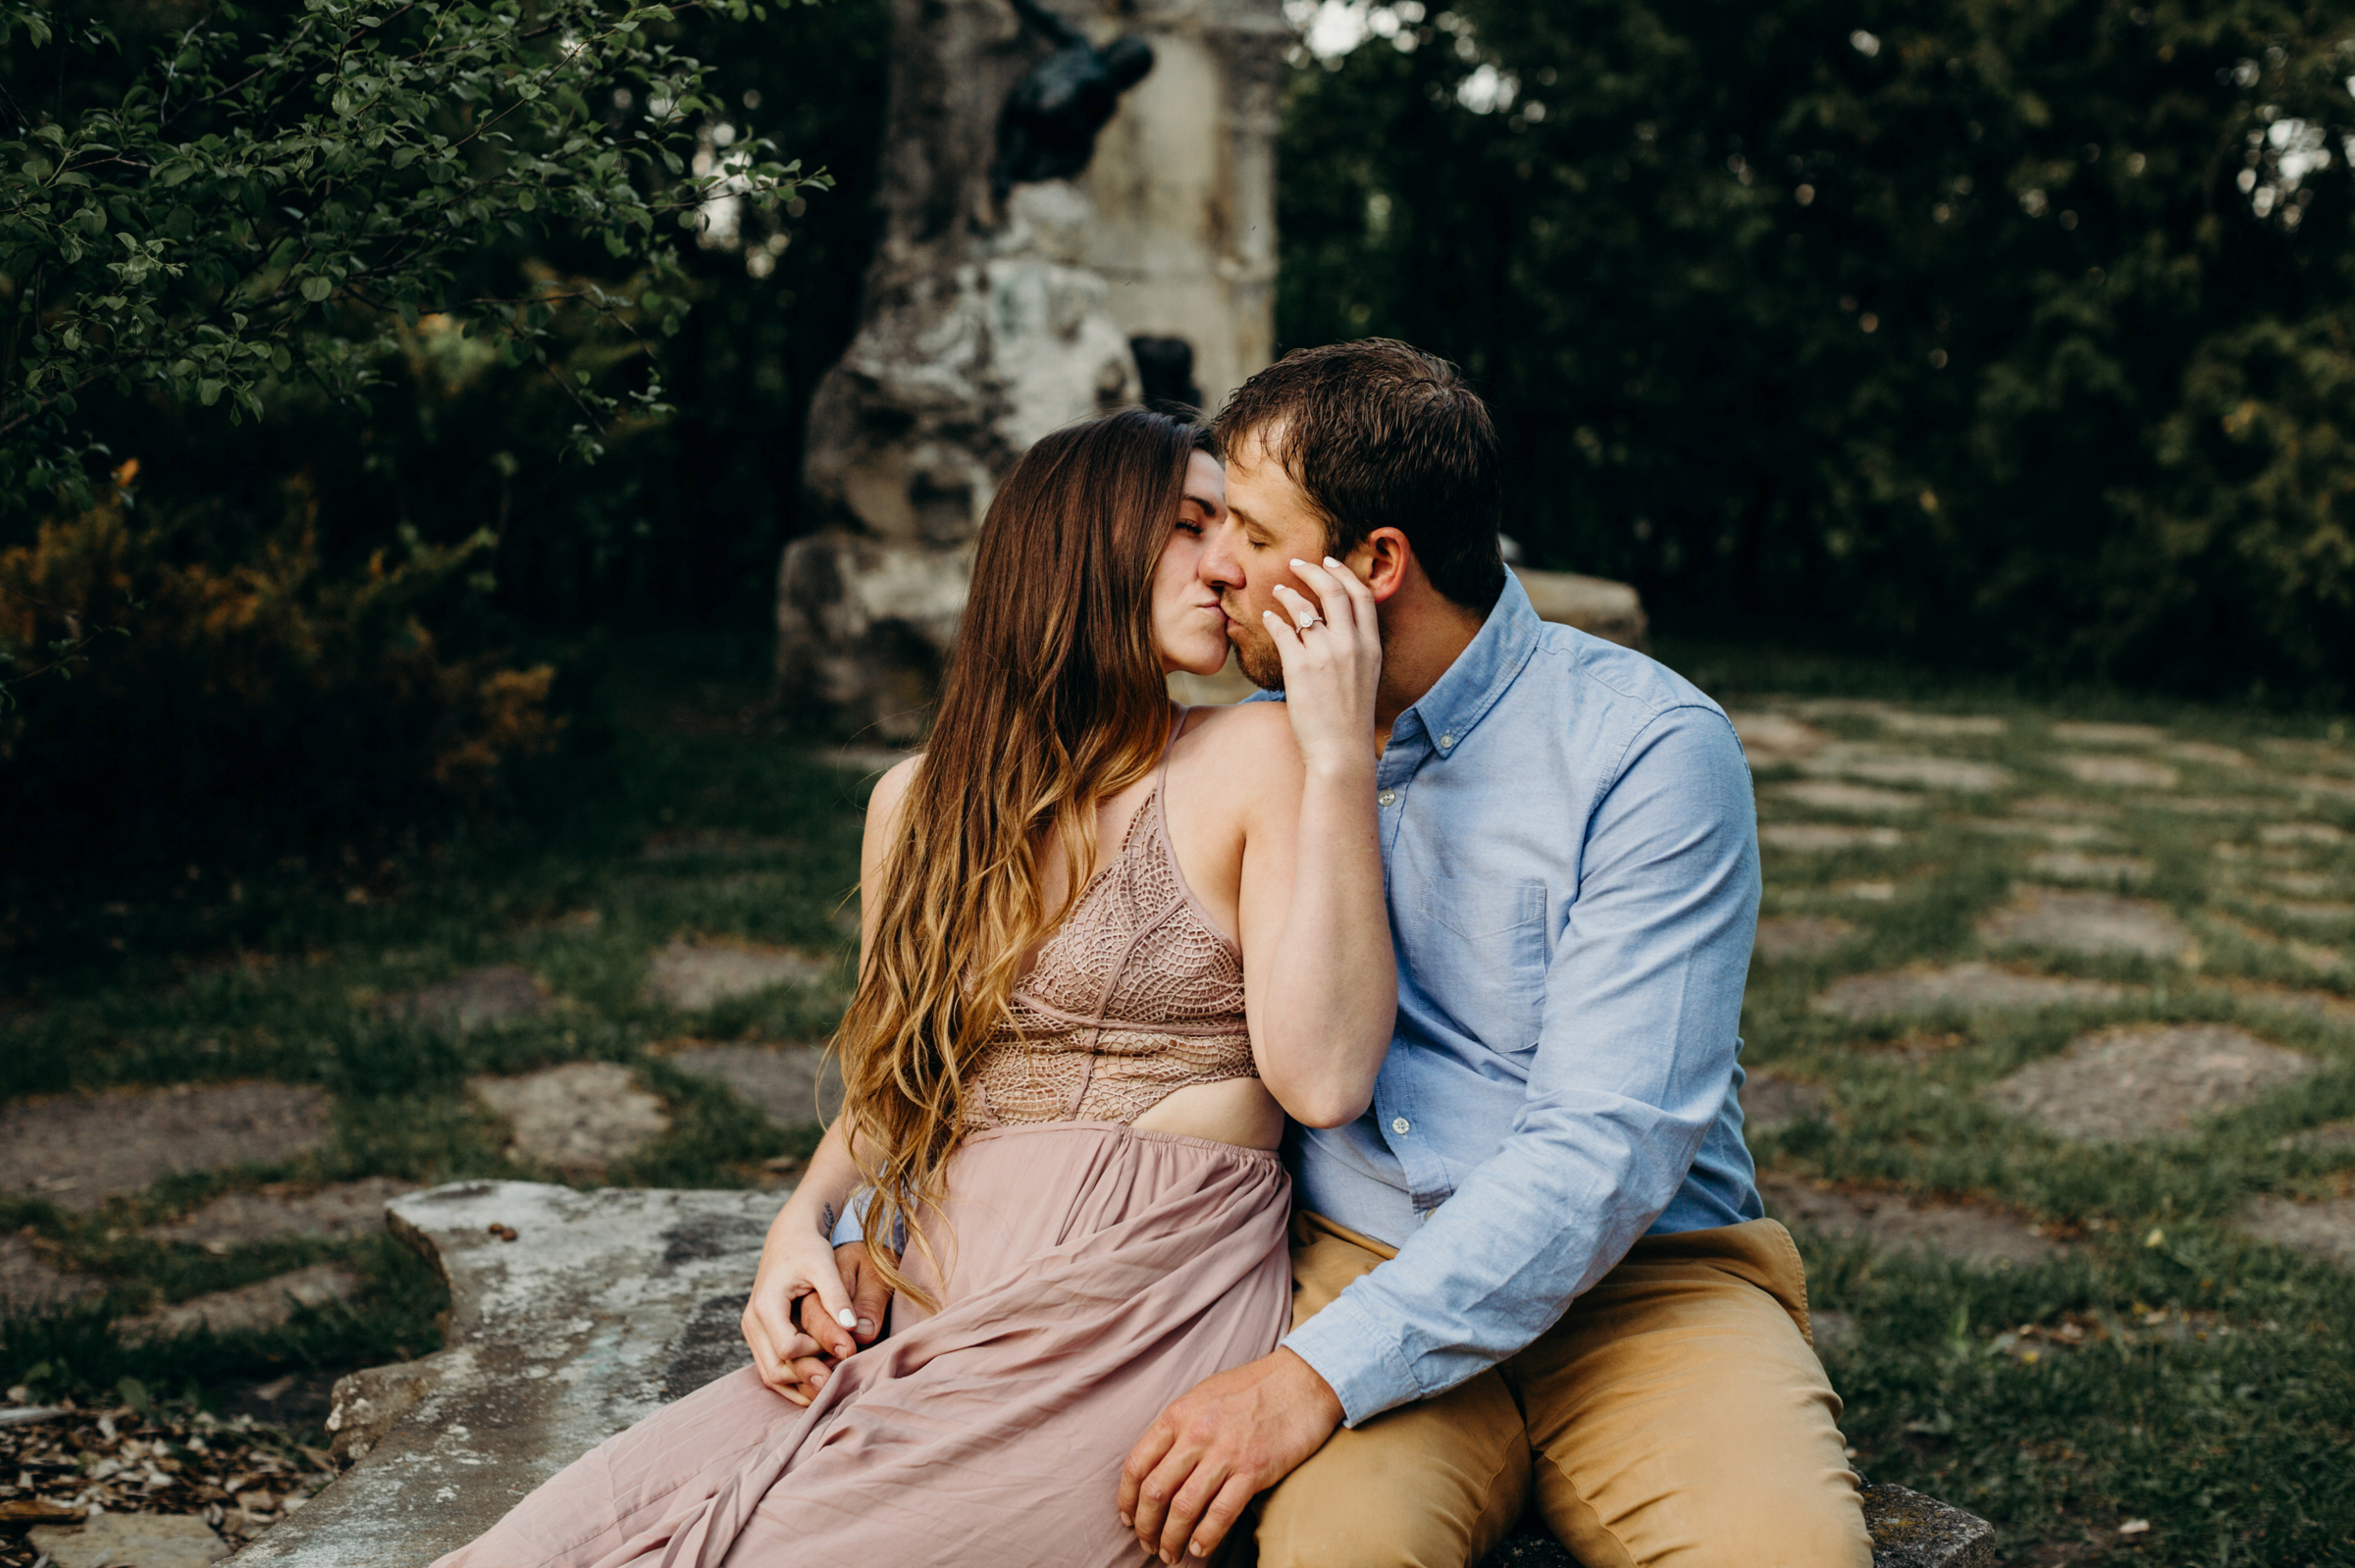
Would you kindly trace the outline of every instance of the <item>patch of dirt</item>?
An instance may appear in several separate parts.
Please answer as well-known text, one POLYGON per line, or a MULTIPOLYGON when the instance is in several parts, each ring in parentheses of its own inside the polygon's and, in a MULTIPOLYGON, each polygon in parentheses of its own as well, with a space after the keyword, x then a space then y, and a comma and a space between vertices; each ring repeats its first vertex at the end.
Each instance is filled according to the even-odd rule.
POLYGON ((823 982, 832 970, 831 959, 785 947, 673 940, 652 959, 645 988, 650 999, 673 1008, 694 1011, 784 984, 816 985, 823 982))
POLYGON ((1767 1069, 1750 1070, 1738 1094, 1744 1113, 1746 1131, 1768 1131, 1823 1113, 1828 1105, 1828 1092, 1820 1085, 1785 1076, 1767 1069))
POLYGON ((1761 843, 1770 847, 1804 854, 1830 853, 1861 848, 1882 850, 1900 847, 1905 837, 1895 828, 1817 823, 1768 823, 1760 825, 1758 832, 1761 843))
POLYGON ((2158 744, 2167 737, 2163 727, 2148 724, 2082 721, 2066 721, 2052 724, 2048 729, 2052 738, 2064 744, 2101 746, 2145 746, 2158 744))
POLYGON ((233 1246, 297 1235, 348 1236, 383 1229, 385 1204, 417 1188, 413 1182, 381 1176, 306 1189, 283 1182, 220 1194, 176 1220, 144 1228, 140 1233, 151 1240, 198 1245, 212 1251, 227 1251, 233 1246))
POLYGON ((36 1099, 0 1109, 0 1190, 20 1192, 77 1210, 95 1210, 110 1196, 138 1191, 165 1175, 286 1160, 318 1146, 331 1130, 330 1096, 318 1086, 252 1082, 107 1092, 99 1095, 36 1099))
POLYGON ((2035 854, 2027 864, 2031 872, 2059 880, 2117 885, 2146 881, 2155 868, 2150 861, 2141 857, 2089 855, 2073 850, 2054 850, 2035 854))
POLYGON ((842 1107, 843 1091, 838 1065, 825 1063, 823 1048, 815 1045, 759 1046, 689 1042, 661 1049, 664 1059, 685 1071, 718 1080, 759 1107, 780 1127, 804 1126, 819 1121, 830 1123, 842 1107))
POLYGON ((572 1172, 596 1172, 630 1154, 668 1129, 669 1119, 659 1098, 637 1085, 629 1070, 614 1063, 571 1063, 513 1077, 473 1077, 468 1086, 510 1124, 509 1153, 572 1172))
MULTIPOLYGON (((97 1508, 106 1519, 186 1518, 214 1529, 230 1547, 240 1544, 303 1504, 336 1475, 327 1453, 299 1445, 248 1416, 222 1419, 210 1413, 159 1408, 142 1417, 128 1408, 82 1409, 67 1399, 49 1418, 0 1428, 0 1508, 21 1518, 76 1519, 97 1508)), ((28 1568, 42 1553, 0 1536, 0 1564, 28 1568)), ((162 1560, 140 1556, 116 1559, 143 1565, 162 1560)))
POLYGON ((34 1243, 34 1234, 29 1228, 15 1235, 0 1235, 0 1312, 23 1314, 46 1312, 93 1298, 106 1288, 98 1280, 54 1268, 34 1243))
POLYGON ((2179 781, 2179 771, 2170 764, 2125 756, 2071 755, 2056 758, 2057 764, 2077 782, 2094 786, 2173 789, 2179 781))
POLYGON ((2074 892, 2024 886, 2015 888, 2012 903, 1982 917, 1976 926, 1981 939, 1994 946, 2038 946, 2084 954, 2128 953, 2157 958, 2181 958, 2193 948, 2193 935, 2164 907, 2148 901, 2125 899, 2098 893, 2074 892))
POLYGON ((1870 746, 1836 745, 1826 749, 1805 764, 1805 771, 1814 775, 1860 779, 1873 783, 1977 794, 2000 788, 2011 782, 2011 771, 1999 765, 1922 755, 1901 754, 1870 746))
POLYGON ((1942 1203, 1883 1192, 1843 1190, 1780 1176, 1760 1175, 1758 1184, 1769 1215, 1792 1227, 1841 1238, 1860 1236, 1883 1250, 1930 1250, 1982 1266, 2035 1264, 2059 1256, 2069 1250, 2015 1215, 1980 1206, 1942 1203))
POLYGON ((2257 1199, 2242 1212, 2240 1226, 2259 1237, 2348 1268, 2355 1268, 2355 1198, 2340 1197, 2314 1203, 2300 1203, 2282 1195, 2270 1195, 2257 1199))
POLYGON ((546 1012, 551 1004, 547 988, 532 972, 517 966, 496 966, 467 972, 451 979, 383 999, 374 1004, 378 1016, 463 1032, 479 1026, 530 1019, 546 1012))
POLYGON ((1728 713, 1753 769, 1802 761, 1830 743, 1831 736, 1803 720, 1780 712, 1745 711, 1728 713))
POLYGON ((1969 1010, 2014 1011, 2118 1001, 2128 995, 2126 988, 2110 982, 2039 975, 1976 963, 1936 967, 1920 966, 1881 973, 1848 976, 1830 985, 1811 1004, 1817 1012, 1860 1022, 1949 1008, 1969 1010))
POLYGON ((1759 920, 1753 950, 1758 957, 1770 961, 1818 956, 1844 946, 1857 935, 1857 927, 1850 921, 1829 915, 1784 915, 1759 920))
POLYGON ((1928 804, 1919 795, 1834 780, 1806 780, 1776 786, 1772 793, 1778 798, 1817 810, 1867 814, 1890 814, 1917 812, 1928 804))
POLYGON ((350 1299, 360 1288, 359 1277, 340 1266, 323 1263, 233 1289, 207 1293, 119 1321, 117 1331, 127 1342, 135 1343, 174 1338, 205 1330, 218 1333, 264 1331, 285 1325, 298 1308, 316 1308, 350 1299))
POLYGON ((2314 1059, 2266 1041, 2235 1026, 2220 1024, 2127 1025, 2081 1036, 2056 1057, 2025 1067, 1982 1090, 1983 1098, 2060 1137, 2086 1142, 2132 1141, 2188 1132, 2198 1121, 2307 1078, 2321 1068, 2314 1059))

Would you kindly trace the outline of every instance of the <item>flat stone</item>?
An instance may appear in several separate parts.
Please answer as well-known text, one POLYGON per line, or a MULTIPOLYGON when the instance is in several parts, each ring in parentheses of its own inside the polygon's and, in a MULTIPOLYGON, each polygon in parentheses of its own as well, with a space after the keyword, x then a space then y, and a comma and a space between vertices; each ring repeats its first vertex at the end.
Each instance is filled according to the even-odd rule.
POLYGON ((442 982, 382 999, 374 1007, 380 1016, 461 1032, 483 1025, 507 1022, 536 1017, 546 1012, 550 1004, 547 989, 532 972, 515 965, 482 967, 442 982))
POLYGON ((1765 823, 1758 828, 1760 842, 1769 847, 1802 854, 1835 853, 1858 849, 1887 850, 1899 847, 1904 841, 1904 835, 1896 829, 1883 826, 1859 826, 1820 823, 1765 823))
POLYGON ((2232 748, 2202 742, 2183 742, 2166 748, 2163 755, 2173 759, 2198 765, 2238 768, 2251 765, 2251 760, 2246 754, 2232 748))
POLYGON ((2276 899, 2269 902, 2267 908, 2278 916, 2309 924, 2329 924, 2343 922, 2355 914, 2355 903, 2333 900, 2276 899))
POLYGON ((831 960, 790 948, 748 944, 673 941, 651 960, 645 988, 650 999, 679 1010, 697 1011, 784 984, 818 985, 831 973, 831 960))
POLYGON ((2303 989, 2263 982, 2227 979, 2221 988, 2224 993, 2243 1002, 2342 1027, 2355 1027, 2355 1001, 2331 991, 2303 989))
POLYGON ((2133 757, 2081 755, 2057 758, 2059 765, 2080 783, 2102 786, 2171 789, 2178 783, 2179 773, 2173 766, 2133 757))
POLYGON ((1764 711, 1728 712, 1752 768, 1790 764, 1806 760, 1830 743, 1831 737, 1823 731, 1788 713, 1764 711))
POLYGON ((1768 1070, 1750 1070, 1739 1092, 1746 1132, 1769 1131, 1824 1113, 1829 1095, 1820 1085, 1785 1076, 1768 1070))
POLYGON ((1916 813, 1928 804, 1918 795, 1833 780, 1806 780, 1776 786, 1772 792, 1776 798, 1819 810, 1867 814, 1916 813))
POLYGON ((2034 854, 2027 864, 2031 872, 2058 880, 2091 882, 2112 885, 2140 882, 2148 879, 2155 868, 2150 861, 2141 857, 2089 855, 2075 850, 2055 850, 2034 854))
POLYGON ((1898 889, 1896 883, 1880 880, 1857 880, 1837 884, 1832 891, 1842 896, 1871 902, 1889 902, 1895 899, 1898 889))
POLYGON ((285 1161, 318 1146, 331 1131, 331 1101, 326 1091, 314 1085, 250 1082, 50 1097, 0 1108, 0 1189, 42 1198, 67 1209, 93 1210, 111 1196, 138 1191, 166 1175, 285 1161))
POLYGON ((2068 1250, 2015 1215, 1971 1205, 1948 1204, 1883 1192, 1850 1192, 1766 1173, 1757 1181, 1769 1215, 1793 1227, 1839 1238, 1861 1238, 1886 1251, 1927 1250, 1981 1266, 2040 1264, 2068 1250))
POLYGON ((2302 795, 2346 803, 2355 804, 2355 783, 2347 780, 2313 777, 2304 777, 2292 781, 2291 786, 2302 795))
POLYGON ((2054 723, 2048 728, 2052 738, 2065 744, 2104 746, 2155 746, 2166 738, 2166 730, 2150 724, 2073 721, 2054 723))
POLYGON ((1858 933, 1854 923, 1836 916, 1806 915, 1787 915, 1767 917, 1758 921, 1753 953, 1768 961, 1818 956, 1846 945, 1858 933))
POLYGON ((2000 715, 1968 715, 1924 713, 1886 707, 1874 715, 1884 729, 1892 733, 1932 738, 1982 738, 2003 736, 2008 730, 2008 720, 2000 715))
POLYGON ((278 1563, 312 1568, 415 1568, 474 1539, 562 1465, 669 1401, 750 1362, 738 1324, 779 1193, 606 1189, 588 1193, 535 1183, 476 1182, 447 1185, 395 1200, 390 1211, 394 1232, 435 1262, 451 1287, 445 1350, 426 1359, 352 1375, 341 1383, 328 1424, 340 1448, 361 1461, 300 1512, 260 1537, 236 1559, 241 1568, 278 1563), (496 1224, 516 1232, 512 1243, 491 1232, 496 1224))
POLYGON ((52 1560, 55 1568, 203 1568, 228 1556, 232 1548, 199 1516, 180 1514, 92 1514, 80 1526, 43 1525, 26 1532, 29 1545, 52 1560))
POLYGON ((2084 954, 2135 954, 2156 958, 2180 958, 2193 947, 2193 935, 2164 907, 2148 901, 2120 898, 2106 894, 2019 886, 2010 904, 1982 917, 1976 927, 1981 939, 1994 946, 2038 946, 2084 954))
POLYGON ((298 1308, 318 1308, 355 1296, 361 1284, 357 1276, 339 1265, 320 1264, 229 1290, 211 1292, 120 1321, 116 1327, 123 1337, 132 1343, 174 1338, 207 1330, 219 1333, 267 1331, 287 1324, 298 1308))
POLYGON ((2015 811, 2040 816, 2067 820, 2113 821, 2119 813, 2115 805, 2072 797, 2038 795, 2014 799, 2012 809, 2015 811))
POLYGON ((1893 1485, 1883 1484, 1863 1488, 1862 1498, 1867 1528, 1872 1539, 1874 1568, 1995 1568, 1998 1559, 1993 1526, 1983 1520, 1929 1497, 1893 1485))
POLYGON ((2131 1141, 2187 1133, 2198 1121, 2310 1077, 2321 1067, 2314 1059, 2273 1044, 2235 1026, 2224 1024, 2127 1025, 2081 1036, 2056 1057, 2024 1067, 1981 1091, 1983 1098, 2058 1136, 2080 1142, 2131 1141))
POLYGON ((2258 835, 2260 843, 2270 846, 2289 846, 2308 845, 2335 847, 2348 842, 2350 835, 2343 830, 2328 823, 2302 822, 2272 823, 2260 827, 2258 835))
POLYGON ((1920 966, 1878 973, 1847 976, 1826 988, 1812 1003, 1814 1011, 1859 1022, 1935 1011, 2025 1011, 2061 1006, 2105 1004, 2126 997, 2126 987, 2104 981, 2047 976, 1973 963, 1938 967, 1920 966))
POLYGON ((1996 764, 1922 755, 1895 753, 1876 747, 1837 745, 1827 748, 1804 764, 1806 772, 1816 775, 1861 779, 1872 783, 1969 793, 1980 793, 2005 787, 2014 777, 2009 769, 1996 764))
POLYGON ((174 1221, 145 1228, 140 1233, 151 1240, 197 1245, 213 1250, 299 1235, 338 1237, 374 1232, 383 1228, 385 1203, 416 1188, 413 1182, 378 1176, 307 1189, 281 1183, 223 1193, 174 1221))
POLYGON ((2188 815, 2220 817, 2267 815, 2277 809, 2276 803, 2255 797, 2196 796, 2168 795, 2135 798, 2130 804, 2139 809, 2188 815))
POLYGON ((2114 836, 2098 824, 2076 821, 2057 821, 2028 818, 2006 817, 1971 821, 1967 824, 1977 831, 2000 836, 2041 838, 2055 846, 2075 847, 2114 842, 2114 836))
POLYGON ((659 1098, 638 1086, 629 1070, 614 1063, 571 1063, 517 1076, 470 1078, 469 1087, 510 1123, 511 1153, 570 1171, 596 1171, 625 1157, 667 1130, 670 1121, 659 1098))
POLYGON ((22 1234, 0 1235, 0 1315, 44 1313, 78 1303, 103 1293, 104 1284, 93 1279, 53 1267, 30 1242, 30 1230, 22 1234))
POLYGON ((799 1127, 818 1122, 831 1123, 842 1107, 843 1091, 838 1065, 827 1063, 823 1047, 811 1045, 763 1046, 691 1043, 665 1048, 663 1058, 684 1071, 718 1080, 761 1109, 778 1127, 799 1127))
POLYGON ((1630 584, 1569 572, 1547 571, 1516 566, 1512 569, 1528 593, 1533 609, 1542 620, 1570 626, 1622 646, 1642 650, 1648 648, 1648 621, 1638 591, 1630 584))
POLYGON ((2269 889, 2300 897, 2318 897, 2342 889, 2342 879, 2329 873, 2285 871, 2263 876, 2262 881, 2269 889))
POLYGON ((2355 1268, 2355 1198, 2338 1198, 2304 1204, 2276 1194, 2256 1199, 2241 1215, 2240 1226, 2259 1237, 2347 1268, 2355 1268))

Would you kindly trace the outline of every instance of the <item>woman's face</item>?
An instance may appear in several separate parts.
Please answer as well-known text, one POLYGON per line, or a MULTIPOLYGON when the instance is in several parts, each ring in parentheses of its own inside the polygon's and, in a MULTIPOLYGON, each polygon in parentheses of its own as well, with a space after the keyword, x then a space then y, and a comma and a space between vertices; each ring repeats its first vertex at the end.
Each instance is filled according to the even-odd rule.
POLYGON ((1152 596, 1151 624, 1155 646, 1166 672, 1184 671, 1201 675, 1215 674, 1224 666, 1229 653, 1226 618, 1217 590, 1203 581, 1198 571, 1208 536, 1225 519, 1224 473, 1220 463, 1199 450, 1191 455, 1178 511, 1157 565, 1152 596))

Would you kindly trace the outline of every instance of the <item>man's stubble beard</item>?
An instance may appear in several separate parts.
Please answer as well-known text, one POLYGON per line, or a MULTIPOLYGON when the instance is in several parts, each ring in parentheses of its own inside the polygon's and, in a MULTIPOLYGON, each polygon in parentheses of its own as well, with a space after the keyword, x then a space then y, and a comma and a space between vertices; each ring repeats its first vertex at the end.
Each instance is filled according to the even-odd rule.
POLYGON ((1272 641, 1263 637, 1257 640, 1238 638, 1231 639, 1239 668, 1254 685, 1265 691, 1282 692, 1284 688, 1283 673, 1281 658, 1272 641))

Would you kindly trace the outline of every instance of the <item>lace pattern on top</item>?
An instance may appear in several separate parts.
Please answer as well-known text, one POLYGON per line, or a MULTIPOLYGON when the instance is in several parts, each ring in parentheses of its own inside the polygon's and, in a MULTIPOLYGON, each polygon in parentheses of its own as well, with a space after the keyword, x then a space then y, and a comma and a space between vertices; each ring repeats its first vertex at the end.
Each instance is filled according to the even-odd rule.
POLYGON ((1073 1120, 1131 1123, 1172 1092, 1188 1086, 1257 1075, 1246 1023, 1241 954, 1213 924, 1186 884, 1169 838, 1163 805, 1167 784, 1166 750, 1161 777, 1134 818, 1116 858, 1089 881, 1064 924, 1042 944, 1030 974, 1010 996, 1015 1022, 985 1047, 968 1082, 968 1127, 1073 1120))

